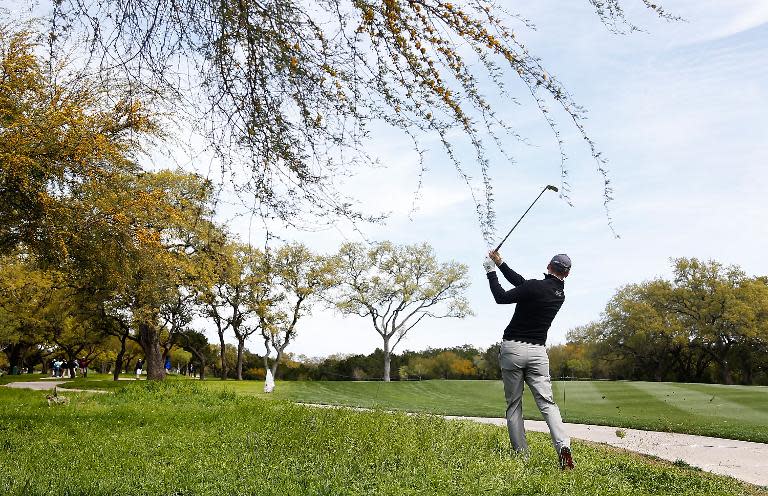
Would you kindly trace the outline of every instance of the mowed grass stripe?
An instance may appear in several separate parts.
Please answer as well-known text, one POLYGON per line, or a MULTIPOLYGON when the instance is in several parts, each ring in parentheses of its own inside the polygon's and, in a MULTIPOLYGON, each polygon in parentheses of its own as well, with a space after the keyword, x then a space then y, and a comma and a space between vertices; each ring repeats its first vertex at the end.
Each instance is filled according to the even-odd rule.
POLYGON ((728 420, 752 421, 762 417, 763 422, 767 418, 757 410, 739 403, 728 400, 712 392, 711 388, 704 390, 684 384, 666 383, 638 383, 633 386, 653 395, 662 400, 671 407, 676 408, 687 414, 706 417, 717 417, 728 420))
POLYGON ((595 382, 558 381, 553 383, 553 387, 554 399, 560 408, 563 419, 567 422, 582 422, 584 417, 596 414, 602 417, 606 417, 608 412, 614 412, 611 409, 614 405, 613 401, 602 398, 603 394, 595 382), (596 410, 596 406, 601 407, 596 410))
POLYGON ((665 403, 654 396, 641 389, 634 387, 634 383, 621 381, 621 382, 596 381, 592 383, 602 393, 601 398, 591 405, 582 405, 582 423, 587 423, 586 419, 599 417, 598 421, 593 423, 654 430, 670 430, 669 414, 676 418, 677 411, 668 407, 665 403))
POLYGON ((712 404, 717 405, 718 408, 724 408, 737 412, 736 417, 756 421, 763 424, 768 424, 768 387, 729 385, 716 385, 684 383, 676 386, 702 393, 707 396, 707 402, 713 398, 712 404), (763 391, 763 401, 754 401, 754 393, 763 391))

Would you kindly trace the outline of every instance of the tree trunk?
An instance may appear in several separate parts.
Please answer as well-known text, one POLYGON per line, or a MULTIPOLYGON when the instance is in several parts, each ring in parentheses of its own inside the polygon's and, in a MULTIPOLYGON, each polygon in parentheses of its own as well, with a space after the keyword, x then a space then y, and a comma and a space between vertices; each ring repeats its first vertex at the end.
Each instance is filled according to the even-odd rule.
POLYGON ((274 379, 276 380, 278 367, 279 366, 279 362, 282 355, 282 350, 278 350, 276 358, 272 365, 271 369, 273 378, 274 379))
POLYGON ((200 366, 199 377, 200 375, 200 380, 204 380, 205 376, 205 369, 206 365, 205 360, 201 360, 200 366))
POLYGON ((238 338, 237 361, 237 380, 242 380, 243 350, 244 352, 244 339, 238 338))
POLYGON ((384 364, 383 380, 386 382, 390 382, 391 357, 391 353, 389 345, 389 337, 384 336, 383 340, 384 364))
POLYGON ((115 362, 115 367, 113 375, 113 381, 118 381, 120 372, 122 368, 122 364, 124 355, 126 350, 126 345, 127 335, 123 334, 120 338, 121 348, 117 355, 115 362))
MULTIPOLYGON (((271 369, 274 381, 277 379, 277 372, 280 361, 285 349, 288 345, 288 342, 282 343, 282 347, 276 348, 276 358, 273 364, 271 369)), ((266 356, 265 359, 266 361, 266 356)))
POLYGON ((724 360, 721 366, 722 368, 722 379, 724 384, 728 385, 732 385, 733 381, 729 362, 726 360, 724 360))
POLYGON ((220 340, 220 350, 221 372, 221 379, 226 381, 227 375, 227 369, 225 355, 225 348, 224 335, 222 331, 219 331, 218 333, 220 340))
POLYGON ((14 367, 18 373, 20 370, 20 363, 23 345, 19 343, 10 345, 10 351, 5 351, 8 357, 9 365, 9 373, 13 375, 14 367))
POLYGON ((139 340, 144 352, 145 360, 145 367, 147 371, 147 380, 165 380, 165 373, 164 362, 162 358, 162 349, 160 343, 160 338, 159 333, 156 327, 142 322, 139 326, 139 340))

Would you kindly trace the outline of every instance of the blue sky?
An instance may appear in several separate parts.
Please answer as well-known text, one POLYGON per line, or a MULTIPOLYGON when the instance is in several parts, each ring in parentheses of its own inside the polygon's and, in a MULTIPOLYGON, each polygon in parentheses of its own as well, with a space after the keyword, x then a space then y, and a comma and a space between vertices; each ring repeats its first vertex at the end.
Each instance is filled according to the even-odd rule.
MULTIPOLYGON (((749 274, 768 274, 768 227, 768 1, 667 1, 663 6, 687 21, 671 23, 656 18, 627 1, 628 18, 646 31, 623 36, 610 33, 599 21, 586 1, 550 0, 524 3, 520 12, 537 25, 537 32, 522 31, 518 34, 588 112, 587 129, 608 159, 615 199, 610 208, 619 240, 611 234, 602 206, 602 181, 583 142, 559 115, 568 155, 573 208, 553 194, 542 198, 500 251, 509 264, 528 278, 540 277, 553 253, 567 252, 575 264, 566 285, 566 303, 550 329, 548 344, 563 343, 568 330, 596 319, 618 286, 659 277, 670 277, 670 257, 695 257, 739 265, 749 274)), ((499 340, 514 308, 493 304, 481 264, 486 248, 478 227, 471 196, 436 144, 428 145, 427 164, 430 170, 417 211, 410 215, 418 168, 407 140, 383 131, 369 146, 388 168, 361 173, 342 187, 363 201, 365 209, 393 211, 386 225, 363 227, 368 238, 403 243, 430 242, 441 260, 453 259, 469 265, 473 284, 468 294, 475 316, 461 320, 424 321, 404 340, 399 351, 468 344, 485 347, 499 340)), ((559 185, 559 162, 556 146, 545 123, 520 92, 521 106, 499 105, 499 109, 529 141, 525 144, 510 142, 515 165, 493 156, 491 173, 495 190, 498 234, 502 236, 546 184, 559 185)), ((297 340, 288 351, 315 357, 335 353, 369 353, 382 343, 366 320, 318 310, 302 324, 297 340)), ((361 239, 347 225, 317 233, 285 233, 324 253, 334 251, 342 241, 361 239)), ((238 220, 231 225, 245 237, 250 234, 247 221, 238 220)), ((251 241, 260 245, 260 231, 250 230, 251 241)), ((260 352, 257 340, 250 347, 260 352)))

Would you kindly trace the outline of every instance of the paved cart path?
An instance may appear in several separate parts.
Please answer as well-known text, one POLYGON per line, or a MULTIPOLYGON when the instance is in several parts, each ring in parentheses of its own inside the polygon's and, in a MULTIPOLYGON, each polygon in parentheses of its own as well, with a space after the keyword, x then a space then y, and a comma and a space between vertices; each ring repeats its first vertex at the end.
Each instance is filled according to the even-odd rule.
MULTIPOLYGON (((5 385, 5 387, 39 390, 52 390, 64 382, 70 381, 70 379, 64 379, 62 380, 43 380, 31 382, 15 382, 5 385)), ((98 390, 74 389, 58 387, 58 391, 75 392, 106 393, 110 391, 98 390)))
MULTIPOLYGON (((565 423, 566 431, 573 438, 606 444, 631 451, 654 456, 674 462, 680 460, 688 464, 716 474, 727 475, 743 481, 762 486, 768 486, 768 444, 675 433, 647 431, 623 428, 624 437, 617 436, 617 427, 565 423)), ((42 390, 51 390, 62 382, 54 380, 42 380, 31 382, 18 382, 7 384, 6 387, 42 390)), ((505 426, 507 421, 503 418, 444 416, 445 418, 455 420, 465 420, 492 425, 505 426)), ((526 430, 548 433, 548 428, 544 421, 525 420, 526 430)), ((349 408, 341 406, 310 404, 306 406, 333 408, 349 408)), ((578 449, 574 453, 578 468, 578 449)), ((352 409, 367 411, 364 407, 352 409)), ((93 390, 92 392, 106 392, 93 390)))
MULTIPOLYGON (((660 432, 621 428, 624 437, 617 436, 617 427, 582 424, 565 423, 566 431, 571 438, 606 444, 630 451, 653 456, 673 462, 680 460, 690 465, 712 473, 729 476, 755 485, 768 487, 768 444, 667 432, 660 432)), ((463 420, 506 427, 506 418, 496 418, 455 416, 442 416, 450 420, 463 420)), ((530 431, 550 433, 545 421, 525 420, 525 429, 530 431)), ((329 405, 303 403, 307 406, 329 408, 350 408, 363 411, 371 411, 371 409, 329 405)), ((574 450, 574 458, 578 466, 578 450, 574 450)))
MULTIPOLYGON (((674 462, 681 460, 691 465, 713 473, 730 476, 740 480, 761 486, 768 486, 768 444, 675 433, 647 431, 623 428, 624 438, 617 436, 617 427, 566 423, 566 432, 573 438, 606 444, 631 451, 654 456, 674 462)), ((505 426, 507 421, 503 418, 463 417, 445 416, 450 419, 469 420, 480 423, 505 426)), ((548 428, 544 421, 525 420, 526 430, 549 433, 548 428)), ((578 449, 574 455, 578 467, 578 449)))

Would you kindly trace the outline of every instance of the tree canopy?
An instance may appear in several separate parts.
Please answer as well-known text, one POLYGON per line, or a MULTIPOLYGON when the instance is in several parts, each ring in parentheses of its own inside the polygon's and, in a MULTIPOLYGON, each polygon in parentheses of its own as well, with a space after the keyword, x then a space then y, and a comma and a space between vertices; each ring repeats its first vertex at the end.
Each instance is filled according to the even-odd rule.
POLYGON ((23 243, 30 249, 49 258, 67 253, 70 200, 84 188, 110 181, 115 174, 129 173, 136 170, 131 156, 140 150, 140 139, 158 131, 139 100, 124 100, 121 85, 96 80, 77 72, 68 72, 66 66, 49 69, 35 51, 40 48, 31 32, 2 25, 0 29, 0 190, 0 201, 4 206, 0 211, 0 252, 8 253, 23 243))
MULTIPOLYGON (((493 236, 494 223, 487 143, 505 153, 504 137, 519 137, 513 127, 493 109, 492 96, 511 100, 531 98, 552 130, 561 152, 562 190, 567 197, 568 186, 564 145, 558 123, 571 123, 585 140, 605 181, 605 202, 609 201, 611 192, 603 158, 584 126, 584 113, 550 69, 526 47, 525 34, 535 28, 533 22, 490 0, 465 1, 429 0, 300 0, 222 2, 205 0, 123 2, 118 0, 65 0, 52 2, 49 40, 53 55, 74 47, 86 54, 88 62, 102 73, 120 74, 136 89, 148 89, 176 114, 177 121, 190 125, 206 138, 222 162, 222 169, 240 190, 255 195, 257 211, 266 216, 276 216, 290 224, 299 224, 298 211, 372 219, 376 216, 363 215, 349 199, 336 194, 336 176, 377 161, 365 151, 372 130, 378 123, 400 131, 412 139, 415 150, 424 155, 423 140, 437 138, 462 179, 471 186, 485 238, 493 236), (476 156, 470 165, 457 157, 454 130, 464 137, 476 156), (474 177, 482 177, 484 188, 475 189, 474 177)), ((625 18, 621 0, 587 1, 610 30, 626 32, 637 28, 625 18)), ((661 18, 674 19, 651 0, 636 0, 661 18)))
MULTIPOLYGON (((767 375, 765 352, 768 348, 768 282, 765 277, 749 277, 737 266, 725 266, 715 261, 680 258, 673 260, 674 277, 671 281, 660 279, 628 285, 618 290, 597 322, 572 330, 568 337, 572 343, 587 345, 597 373, 601 370, 614 377, 657 380, 700 381, 715 381, 731 384, 735 374, 741 382, 751 384, 757 374, 767 375)), ((584 349, 573 349, 584 357, 584 349)), ((578 358, 571 352, 571 358, 578 358)))
POLYGON ((425 318, 464 318, 472 313, 464 294, 470 283, 467 277, 468 266, 455 262, 438 263, 434 250, 426 243, 418 245, 398 245, 388 242, 373 243, 369 248, 359 243, 345 243, 341 248, 337 257, 338 262, 339 294, 336 298, 336 308, 343 314, 356 315, 369 319, 374 329, 382 337, 384 354, 384 381, 390 380, 390 354, 408 333, 425 318))

